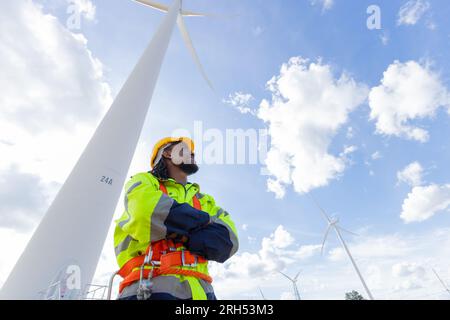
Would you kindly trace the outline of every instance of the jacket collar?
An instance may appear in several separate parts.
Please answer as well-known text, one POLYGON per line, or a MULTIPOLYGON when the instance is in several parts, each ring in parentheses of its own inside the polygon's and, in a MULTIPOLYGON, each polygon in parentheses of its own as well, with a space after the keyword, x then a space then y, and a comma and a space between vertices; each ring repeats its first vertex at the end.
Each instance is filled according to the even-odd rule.
MULTIPOLYGON (((159 181, 164 182, 172 182, 170 183, 178 184, 182 185, 182 184, 177 182, 176 180, 172 178, 167 178, 169 179, 158 179, 159 181)), ((198 192, 200 192, 200 188, 199 184, 195 183, 192 183, 188 181, 184 187, 191 185, 197 188, 198 190, 198 192)))

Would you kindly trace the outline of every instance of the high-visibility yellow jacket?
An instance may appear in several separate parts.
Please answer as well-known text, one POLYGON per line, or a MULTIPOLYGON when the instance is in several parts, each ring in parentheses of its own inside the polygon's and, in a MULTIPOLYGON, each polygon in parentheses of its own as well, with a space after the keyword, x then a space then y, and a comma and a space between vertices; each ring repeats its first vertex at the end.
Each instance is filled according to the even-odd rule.
MULTIPOLYGON (((212 196, 199 192, 200 188, 198 184, 190 183, 183 185, 172 179, 160 181, 150 173, 140 173, 133 176, 125 185, 124 212, 120 219, 116 220, 114 239, 115 252, 118 265, 121 269, 130 259, 144 254, 150 243, 168 238, 171 234, 177 234, 180 239, 183 235, 189 239, 182 248, 212 261, 224 262, 238 251, 238 235, 235 225, 228 212, 218 206, 212 196), (193 209, 193 198, 196 194, 201 206, 201 210, 193 209), (167 195, 160 190, 161 181, 167 189, 167 195)), ((152 299, 215 299, 213 287, 206 281, 189 276, 177 275, 164 275, 153 278, 152 299)), ((134 283, 123 290, 119 298, 124 298, 136 295, 138 283, 134 283)), ((190 268, 208 275, 208 262, 190 268)))

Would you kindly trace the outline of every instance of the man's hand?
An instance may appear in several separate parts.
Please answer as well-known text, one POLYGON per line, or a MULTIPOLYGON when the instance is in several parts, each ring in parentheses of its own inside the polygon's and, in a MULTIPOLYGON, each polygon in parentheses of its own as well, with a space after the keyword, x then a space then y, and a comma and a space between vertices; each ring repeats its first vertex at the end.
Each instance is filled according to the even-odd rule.
POLYGON ((181 236, 175 233, 173 233, 169 235, 168 238, 169 239, 175 240, 175 241, 183 243, 187 243, 189 239, 186 235, 181 236))

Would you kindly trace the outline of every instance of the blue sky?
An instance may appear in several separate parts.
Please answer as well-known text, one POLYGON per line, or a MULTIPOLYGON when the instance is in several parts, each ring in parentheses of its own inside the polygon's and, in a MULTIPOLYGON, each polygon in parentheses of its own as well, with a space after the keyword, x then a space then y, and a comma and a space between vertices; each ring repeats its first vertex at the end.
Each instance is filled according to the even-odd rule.
MULTIPOLYGON (((273 129, 271 120, 264 122, 257 113, 264 98, 273 108, 276 104, 266 84, 273 76, 288 80, 279 69, 294 56, 310 60, 301 64, 307 77, 313 62, 328 67, 336 82, 344 72, 367 93, 351 110, 345 113, 348 118, 327 136, 330 140, 325 152, 344 162, 346 168, 328 177, 323 184, 309 189, 329 213, 338 215, 344 227, 358 233, 359 237, 345 236, 375 296, 381 298, 446 298, 431 272, 434 267, 450 282, 449 254, 439 244, 450 243, 450 192, 446 191, 450 182, 448 138, 450 134, 450 64, 448 57, 450 46, 450 4, 441 0, 350 1, 334 0, 329 8, 324 7, 323 1, 298 0, 268 1, 259 0, 195 1, 185 0, 185 8, 218 15, 210 18, 186 18, 186 22, 201 60, 216 89, 213 93, 202 78, 183 43, 178 30, 174 32, 131 171, 147 171, 148 154, 154 142, 180 128, 193 130, 195 121, 201 121, 204 129, 273 129), (441 85, 439 90, 425 86, 431 93, 407 92, 399 85, 387 88, 385 98, 378 100, 378 110, 389 113, 383 104, 392 91, 414 96, 418 102, 439 92, 444 98, 421 117, 408 118, 407 125, 422 127, 428 131, 429 139, 423 142, 400 135, 376 133, 376 119, 369 120, 373 106, 369 102, 369 93, 380 84, 384 74, 397 61, 404 72, 413 69, 405 63, 413 62, 417 72, 409 74, 415 84, 414 76, 427 75, 441 85), (401 218, 402 206, 408 198, 415 207, 435 213, 421 221, 407 223, 401 218), (249 94, 252 98, 247 105, 254 113, 243 114, 222 100, 237 92, 249 94), (420 163, 420 184, 398 182, 398 173, 414 162, 420 163), (381 30, 369 30, 366 25, 368 5, 377 4, 381 10, 381 30), (400 23, 400 11, 408 4, 418 10, 411 23, 400 23), (442 190, 437 194, 424 190, 431 185, 442 190), (431 196, 424 204, 419 202, 414 196, 431 196), (340 157, 344 148, 354 146, 354 151, 340 157)), ((365 293, 333 234, 329 237, 324 256, 319 255, 326 224, 306 194, 294 191, 294 185, 302 186, 302 180, 283 183, 286 192, 280 200, 267 187, 268 176, 260 175, 261 165, 203 165, 195 179, 204 191, 216 197, 217 202, 229 211, 239 229, 241 245, 237 258, 224 266, 215 266, 218 296, 224 298, 250 298, 258 296, 257 285, 261 286, 268 297, 275 299, 293 298, 289 285, 273 271, 279 269, 293 275, 302 268, 301 294, 308 299, 342 299, 345 292, 355 289, 365 293), (248 283, 247 290, 242 290, 242 283, 248 283)), ((127 0, 91 1, 95 8, 95 19, 82 18, 81 29, 68 32, 82 35, 88 40, 84 48, 102 63, 103 77, 95 80, 105 83, 111 90, 110 96, 115 97, 164 15, 127 0)), ((105 109, 105 104, 98 115, 86 122, 86 130, 76 136, 73 154, 67 155, 67 163, 52 180, 39 177, 35 182, 37 191, 45 193, 39 214, 30 219, 28 228, 18 228, 7 215, 11 207, 3 207, 2 237, 18 237, 17 251, 23 246, 61 184, 105 109)), ((59 33, 66 27, 67 0, 43 0, 30 2, 34 6, 42 4, 42 12, 57 17, 59 33)), ((115 270, 111 232, 107 240, 97 274, 97 281, 104 281, 107 273, 115 270)), ((6 185, 6 169, 16 164, 21 175, 35 176, 40 174, 20 162, 19 153, 13 153, 1 165, 4 189, 6 185)), ((81 63, 75 54, 66 62, 81 63)), ((39 157, 53 159, 57 154, 48 153, 39 157)), ((300 167, 301 174, 315 168, 300 167)), ((298 83, 300 93, 307 84, 298 83)), ((24 212, 23 203, 16 203, 17 207, 24 212)), ((345 89, 339 86, 335 98, 345 89)), ((289 106, 280 105, 280 114, 289 106)), ((16 118, 17 126, 21 128, 21 118, 16 118)), ((293 95, 298 90, 291 84, 293 95)), ((75 107, 67 112, 80 112, 75 107)), ((121 210, 119 201, 116 217, 121 210)), ((271 148, 281 148, 274 143, 271 148)))

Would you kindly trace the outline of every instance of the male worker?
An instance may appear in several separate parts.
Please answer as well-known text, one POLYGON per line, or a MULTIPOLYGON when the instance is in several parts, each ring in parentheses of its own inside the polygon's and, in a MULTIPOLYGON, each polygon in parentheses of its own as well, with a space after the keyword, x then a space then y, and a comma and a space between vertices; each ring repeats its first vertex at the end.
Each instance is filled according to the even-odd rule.
POLYGON ((119 273, 124 279, 120 285, 119 299, 128 300, 216 300, 208 270, 208 261, 224 262, 238 251, 238 238, 236 228, 229 214, 216 204, 212 196, 202 193, 198 184, 187 182, 187 177, 197 172, 198 168, 194 158, 194 142, 188 138, 164 138, 155 145, 151 158, 152 171, 133 175, 125 187, 125 211, 120 219, 116 221, 114 240, 116 258, 120 269, 119 273))

